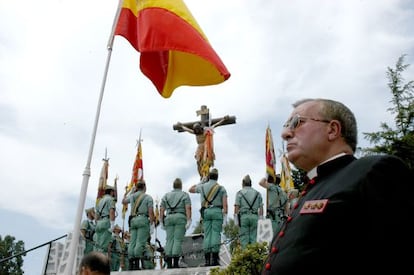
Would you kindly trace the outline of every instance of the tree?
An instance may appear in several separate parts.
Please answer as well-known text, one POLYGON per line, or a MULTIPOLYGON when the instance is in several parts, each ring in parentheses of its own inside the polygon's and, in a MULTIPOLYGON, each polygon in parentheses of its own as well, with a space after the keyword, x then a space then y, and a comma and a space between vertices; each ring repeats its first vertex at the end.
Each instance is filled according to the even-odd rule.
POLYGON ((264 263, 269 251, 269 248, 266 242, 260 243, 257 242, 252 244, 248 244, 245 249, 241 249, 240 247, 236 248, 230 263, 226 268, 222 269, 218 267, 214 267, 210 269, 210 275, 227 275, 242 274, 257 275, 261 274, 261 271, 263 268, 264 263))
POLYGON ((304 170, 300 169, 292 169, 292 180, 293 178, 295 188, 301 191, 304 186, 306 176, 306 172, 304 170))
POLYGON ((22 269, 23 264, 23 260, 22 256, 24 256, 27 254, 22 254, 24 251, 24 242, 22 241, 15 242, 15 237, 7 235, 4 239, 4 241, 0 235, 0 258, 6 260, 0 264, 0 274, 18 275, 22 275, 24 273, 22 269), (17 255, 16 257, 12 257, 13 255, 17 255))
POLYGON ((233 254, 235 250, 239 245, 239 233, 240 229, 239 228, 235 223, 234 219, 229 218, 229 220, 227 224, 224 228, 224 235, 229 241, 230 239, 230 244, 229 246, 231 255, 233 255, 233 254))
POLYGON ((192 234, 198 234, 203 233, 203 230, 202 223, 203 222, 199 221, 193 231, 192 234))
POLYGON ((406 55, 399 56, 399 58, 394 69, 389 67, 387 71, 388 85, 392 94, 392 99, 390 102, 394 105, 386 110, 395 115, 395 129, 383 121, 380 125, 381 131, 370 133, 363 133, 365 138, 376 146, 370 148, 363 148, 362 152, 366 154, 387 154, 394 155, 402 159, 413 172, 414 168, 414 96, 414 81, 405 82, 402 74, 409 66, 409 64, 404 64, 404 59, 406 55))

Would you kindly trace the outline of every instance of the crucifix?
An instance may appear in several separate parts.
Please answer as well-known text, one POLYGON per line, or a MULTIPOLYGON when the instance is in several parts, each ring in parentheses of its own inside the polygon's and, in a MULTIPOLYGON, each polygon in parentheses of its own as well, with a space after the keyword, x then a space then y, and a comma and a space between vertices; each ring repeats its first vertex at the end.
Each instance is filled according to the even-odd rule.
POLYGON ((211 119, 210 116, 209 109, 203 104, 200 109, 201 110, 196 111, 197 116, 201 117, 200 121, 196 121, 184 123, 179 122, 173 125, 173 129, 179 132, 187 132, 195 135, 197 144, 197 149, 195 153, 195 157, 200 178, 205 178, 208 174, 210 166, 214 166, 215 155, 213 145, 213 138, 214 128, 220 126, 224 125, 233 124, 237 122, 235 116, 231 116, 227 115, 223 117, 211 119))

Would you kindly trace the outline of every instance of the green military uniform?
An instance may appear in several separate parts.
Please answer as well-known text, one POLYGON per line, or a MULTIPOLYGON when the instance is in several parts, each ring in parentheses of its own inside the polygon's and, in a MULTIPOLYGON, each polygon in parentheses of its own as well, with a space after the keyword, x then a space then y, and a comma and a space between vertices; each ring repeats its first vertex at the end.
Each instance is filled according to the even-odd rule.
POLYGON ((279 185, 275 184, 269 184, 268 193, 267 218, 271 219, 273 230, 274 233, 278 231, 282 224, 283 220, 282 220, 285 216, 285 209, 287 201, 287 194, 281 189, 279 185))
POLYGON ((258 191, 253 188, 249 186, 244 186, 243 189, 237 192, 235 200, 235 205, 239 207, 239 215, 240 219, 239 223, 240 231, 240 239, 241 245, 243 249, 249 244, 256 243, 257 233, 258 212, 259 208, 263 207, 263 200, 261 195, 258 191))
POLYGON ((145 248, 143 260, 143 269, 154 269, 155 267, 155 257, 154 259, 155 251, 155 247, 150 243, 150 239, 149 237, 147 244, 146 242, 145 248))
POLYGON ((203 228, 204 232, 203 249, 205 254, 206 260, 206 265, 209 265, 210 261, 209 258, 211 254, 213 258, 213 265, 218 265, 218 255, 220 250, 221 240, 221 235, 223 223, 223 197, 227 198, 227 194, 226 190, 223 186, 219 185, 214 192, 209 194, 210 190, 217 184, 217 180, 211 179, 205 183, 200 183, 196 185, 195 190, 196 193, 200 193, 201 197, 201 206, 206 205, 202 219, 203 219, 203 228), (207 198, 211 196, 211 199, 207 198))
POLYGON ((124 268, 123 266, 122 271, 125 271, 130 270, 129 265, 129 257, 128 253, 129 241, 128 239, 125 239, 122 247, 123 259, 122 257, 124 264, 124 268))
MULTIPOLYGON (((94 238, 96 226, 95 222, 88 217, 86 220, 82 221, 81 228, 85 233, 84 237, 85 241, 84 255, 85 255, 94 250, 94 238)), ((85 211, 87 215, 89 209, 85 211)))
POLYGON ((143 190, 140 190, 130 195, 127 199, 131 206, 131 216, 130 225, 129 229, 131 237, 130 242, 128 249, 128 255, 130 259, 136 259, 137 263, 136 269, 138 267, 139 263, 144 257, 147 241, 150 237, 150 222, 148 213, 149 209, 153 209, 153 201, 152 197, 146 194, 143 190))
POLYGON ((115 209, 116 205, 116 201, 115 201, 114 197, 109 194, 105 194, 99 201, 96 210, 98 220, 97 221, 95 233, 96 237, 95 250, 101 252, 107 253, 109 244, 111 242, 112 236, 110 216, 110 210, 115 209))
POLYGON ((160 207, 162 211, 166 211, 166 218, 164 218, 164 228, 166 231, 166 238, 165 253, 167 265, 168 267, 172 267, 172 259, 174 259, 174 267, 177 268, 178 267, 179 257, 182 256, 182 243, 183 243, 186 230, 186 224, 188 219, 190 219, 186 214, 186 207, 191 206, 191 201, 188 193, 185 192, 178 188, 174 188, 171 192, 165 194, 161 201, 160 207))
MULTIPOLYGON (((120 268, 121 258, 123 243, 122 239, 119 233, 115 233, 112 235, 112 239, 110 249, 111 255, 110 253, 111 263, 111 271, 119 271, 120 268)), ((119 226, 115 226, 115 227, 114 231, 117 227, 120 230, 119 226)))

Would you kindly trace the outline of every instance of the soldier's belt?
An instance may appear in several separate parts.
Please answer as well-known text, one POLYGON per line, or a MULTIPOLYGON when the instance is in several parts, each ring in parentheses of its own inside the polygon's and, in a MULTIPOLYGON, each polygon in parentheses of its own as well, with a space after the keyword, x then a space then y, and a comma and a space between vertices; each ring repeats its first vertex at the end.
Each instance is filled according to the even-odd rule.
POLYGON ((132 218, 135 217, 143 216, 148 217, 148 214, 134 214, 136 215, 131 215, 132 218))
POLYGON ((222 206, 209 205, 207 208, 218 208, 222 209, 224 207, 222 206))
POLYGON ((257 215, 259 213, 255 211, 241 211, 240 214, 242 215, 249 214, 253 214, 257 215))

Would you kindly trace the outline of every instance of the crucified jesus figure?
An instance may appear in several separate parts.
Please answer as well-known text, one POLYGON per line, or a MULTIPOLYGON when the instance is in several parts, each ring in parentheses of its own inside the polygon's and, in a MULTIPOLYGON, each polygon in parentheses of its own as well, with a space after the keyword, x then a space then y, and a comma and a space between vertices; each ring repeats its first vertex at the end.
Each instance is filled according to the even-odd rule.
POLYGON ((179 126, 185 131, 195 135, 197 144, 197 148, 194 156, 196 160, 197 164, 197 168, 201 178, 207 174, 208 174, 209 167, 214 166, 215 155, 214 152, 213 140, 214 128, 220 125, 230 117, 226 116, 214 124, 210 126, 202 126, 200 122, 194 123, 192 129, 186 126, 179 122, 176 124, 179 126))

